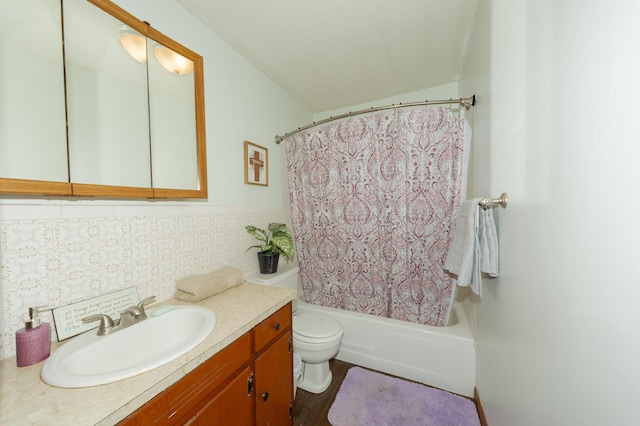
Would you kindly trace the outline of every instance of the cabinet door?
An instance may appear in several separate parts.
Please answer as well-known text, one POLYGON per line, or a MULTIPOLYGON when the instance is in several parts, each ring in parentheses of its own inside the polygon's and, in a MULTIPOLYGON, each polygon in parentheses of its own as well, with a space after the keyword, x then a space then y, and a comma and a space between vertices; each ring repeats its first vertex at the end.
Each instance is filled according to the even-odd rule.
POLYGON ((293 401, 293 357, 291 332, 290 329, 276 340, 274 344, 255 359, 256 413, 256 425, 293 425, 292 407, 293 401))
POLYGON ((249 392, 248 386, 248 382, 251 372, 250 367, 247 367, 227 386, 217 393, 215 397, 209 401, 205 407, 196 414, 197 420, 195 424, 202 426, 220 425, 249 426, 252 424, 252 396, 249 392))
MULTIPOLYGON (((151 188, 150 144, 149 129, 149 107, 147 89, 147 57, 133 59, 118 41, 125 27, 120 18, 113 16, 84 0, 65 0, 63 7, 66 86, 66 96, 68 116, 69 157, 71 181, 76 184, 87 184, 151 188)), ((144 35, 127 26, 125 31, 144 41, 144 35)))
POLYGON ((38 189, 49 194, 70 194, 71 187, 69 183, 65 119, 64 82, 60 0, 0 0, 0 101, 0 191, 10 193, 32 193, 38 189))

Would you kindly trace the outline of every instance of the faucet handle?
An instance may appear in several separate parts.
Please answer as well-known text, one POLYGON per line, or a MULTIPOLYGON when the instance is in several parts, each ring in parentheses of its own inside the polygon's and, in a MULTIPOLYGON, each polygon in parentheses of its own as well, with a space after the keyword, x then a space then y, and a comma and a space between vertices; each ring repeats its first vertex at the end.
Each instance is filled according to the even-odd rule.
POLYGON ((149 297, 148 297, 139 302, 138 307, 143 308, 147 305, 152 303, 156 301, 156 296, 151 296, 149 297))
POLYGON ((128 311, 134 315, 137 320, 141 321, 147 318, 145 310, 145 306, 156 301, 156 296, 151 296, 146 298, 139 302, 137 306, 133 306, 127 309, 125 312, 128 311))
POLYGON ((114 328, 114 322, 111 317, 105 314, 98 314, 89 316, 82 319, 83 323, 88 323, 94 321, 100 320, 100 325, 99 325, 97 334, 98 336, 109 334, 114 328))

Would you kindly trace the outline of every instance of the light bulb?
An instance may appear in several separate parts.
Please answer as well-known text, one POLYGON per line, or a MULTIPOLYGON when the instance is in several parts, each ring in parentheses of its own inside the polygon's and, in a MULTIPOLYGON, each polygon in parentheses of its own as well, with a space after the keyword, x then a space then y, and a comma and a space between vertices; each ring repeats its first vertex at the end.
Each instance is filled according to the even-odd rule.
POLYGON ((143 64, 147 63, 147 56, 146 37, 144 37, 123 27, 122 31, 119 38, 120 43, 127 53, 135 60, 143 64))
POLYGON ((164 46, 159 46, 154 49, 153 55, 163 67, 168 71, 175 74, 182 75, 187 74, 193 71, 194 65, 192 61, 164 46))

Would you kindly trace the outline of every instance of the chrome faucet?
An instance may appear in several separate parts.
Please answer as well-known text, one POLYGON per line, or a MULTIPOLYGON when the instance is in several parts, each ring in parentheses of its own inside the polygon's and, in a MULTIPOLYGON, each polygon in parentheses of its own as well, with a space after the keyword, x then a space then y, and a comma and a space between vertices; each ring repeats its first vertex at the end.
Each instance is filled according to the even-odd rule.
POLYGON ((118 329, 123 329, 142 321, 146 319, 147 317, 144 307, 149 304, 154 302, 157 299, 154 295, 143 300, 136 306, 131 306, 125 309, 125 311, 123 312, 119 321, 118 329))
POLYGON ((147 317, 144 307, 156 300, 156 296, 152 296, 142 300, 138 305, 137 305, 126 308, 119 319, 115 321, 108 315, 104 314, 98 314, 86 317, 81 320, 85 323, 88 323, 93 321, 100 320, 100 324, 96 335, 101 336, 109 334, 118 330, 121 330, 142 321, 146 319, 147 317))
POLYGON ((117 330, 118 326, 117 322, 114 322, 110 316, 105 314, 96 314, 82 319, 82 323, 88 323, 93 321, 100 320, 100 324, 98 328, 97 335, 101 336, 109 334, 117 330))

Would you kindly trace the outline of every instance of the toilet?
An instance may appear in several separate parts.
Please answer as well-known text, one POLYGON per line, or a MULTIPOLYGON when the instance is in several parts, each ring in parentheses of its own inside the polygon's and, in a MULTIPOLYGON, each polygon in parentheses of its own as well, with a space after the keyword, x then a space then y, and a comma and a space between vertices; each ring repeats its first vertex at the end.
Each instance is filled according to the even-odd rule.
MULTIPOLYGON (((297 302, 297 295, 293 302, 293 315, 292 328, 294 353, 302 359, 302 371, 301 376, 294 385, 306 391, 317 394, 325 391, 329 386, 332 380, 332 374, 329 368, 329 360, 338 353, 343 334, 343 327, 339 322, 330 316, 318 313, 310 313, 296 314, 297 302)), ((246 278, 247 282, 290 289, 298 291, 298 275, 299 269, 297 265, 280 264, 276 273, 270 274, 251 273, 246 278)))

